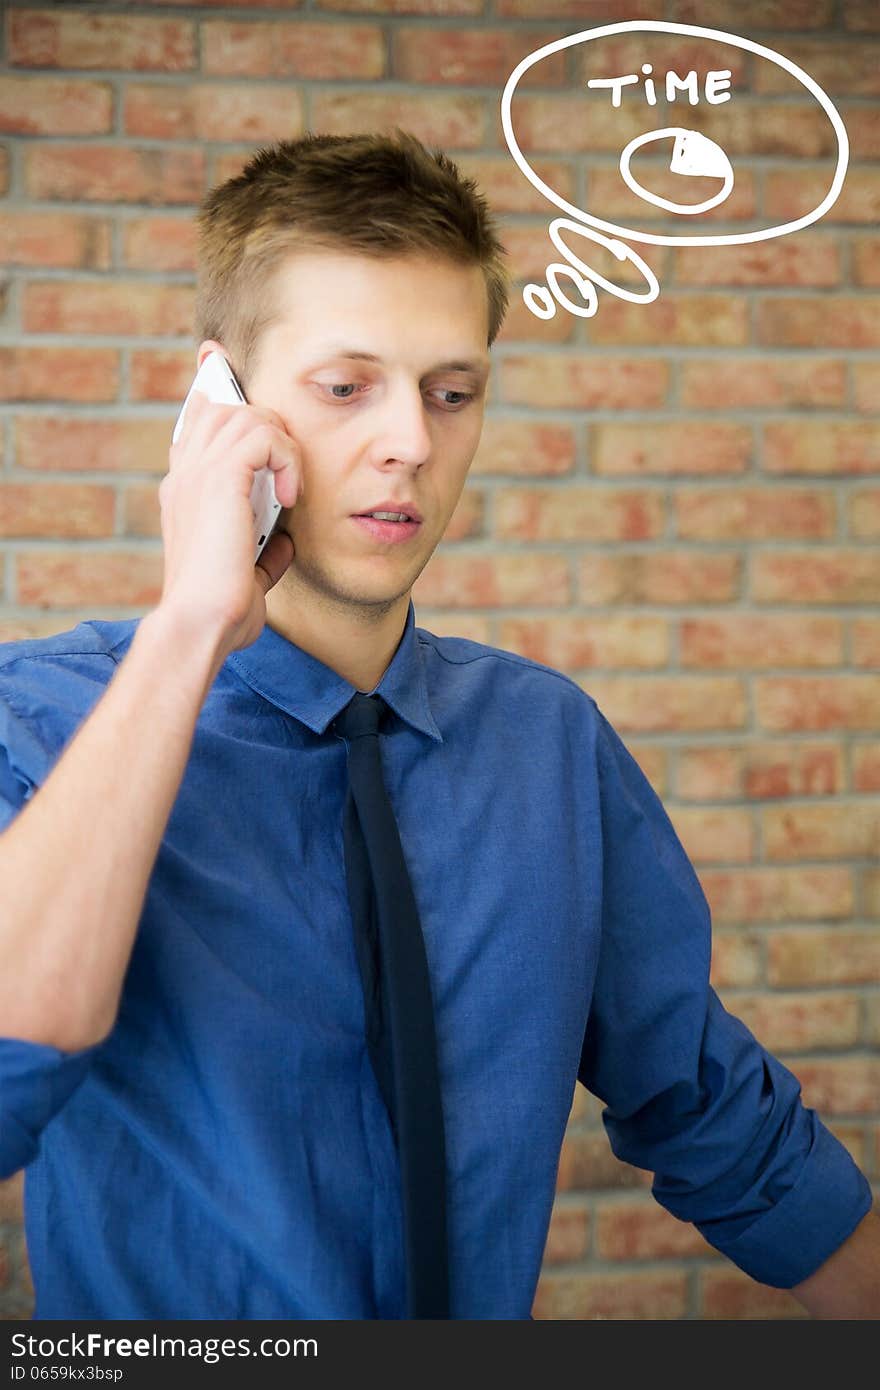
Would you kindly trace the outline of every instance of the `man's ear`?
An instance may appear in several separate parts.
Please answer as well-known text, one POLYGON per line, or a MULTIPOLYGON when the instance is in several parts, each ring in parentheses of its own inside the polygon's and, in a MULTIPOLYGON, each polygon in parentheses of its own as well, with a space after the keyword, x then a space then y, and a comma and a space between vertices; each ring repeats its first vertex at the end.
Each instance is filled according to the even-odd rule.
POLYGON ((215 340, 204 340, 200 345, 197 351, 197 371, 211 351, 218 351, 226 357, 226 354, 221 343, 215 340))

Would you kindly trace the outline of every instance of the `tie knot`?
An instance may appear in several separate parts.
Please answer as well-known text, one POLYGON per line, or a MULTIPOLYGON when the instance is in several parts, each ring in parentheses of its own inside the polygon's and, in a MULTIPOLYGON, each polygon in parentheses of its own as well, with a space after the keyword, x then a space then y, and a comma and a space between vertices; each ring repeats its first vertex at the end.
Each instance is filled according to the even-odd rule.
POLYGON ((383 698, 379 694, 369 695, 362 692, 356 692, 348 704, 340 713, 334 722, 334 726, 337 732, 349 740, 360 737, 376 735, 388 708, 383 698))

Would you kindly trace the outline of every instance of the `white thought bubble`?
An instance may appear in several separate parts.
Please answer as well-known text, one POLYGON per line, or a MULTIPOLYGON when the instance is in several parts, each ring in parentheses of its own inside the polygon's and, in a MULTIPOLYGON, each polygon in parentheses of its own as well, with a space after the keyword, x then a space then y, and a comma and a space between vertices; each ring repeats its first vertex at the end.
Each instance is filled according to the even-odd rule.
MULTIPOLYGON (((828 96, 808 74, 786 57, 756 42, 716 29, 658 21, 626 21, 580 32, 549 43, 523 59, 508 77, 501 99, 501 118, 506 142, 514 161, 528 180, 551 202, 583 223, 631 241, 657 245, 731 245, 765 240, 792 233, 820 219, 839 196, 848 164, 849 142, 842 119, 828 96), (754 53, 784 69, 806 88, 823 108, 834 130, 838 148, 837 162, 828 192, 816 208, 796 220, 767 229, 729 234, 667 235, 640 231, 598 218, 570 203, 542 180, 530 166, 517 142, 511 117, 511 101, 522 75, 542 59, 571 46, 586 43, 608 35, 640 32, 661 33, 702 37, 754 53)), ((648 132, 649 139, 659 132, 648 132)))

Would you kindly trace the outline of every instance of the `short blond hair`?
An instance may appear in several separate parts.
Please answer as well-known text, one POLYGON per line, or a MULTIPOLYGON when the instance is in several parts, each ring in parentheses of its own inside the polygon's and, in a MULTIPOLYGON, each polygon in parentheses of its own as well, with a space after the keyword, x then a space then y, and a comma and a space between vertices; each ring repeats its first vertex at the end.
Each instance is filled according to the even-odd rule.
POLYGON ((276 272, 284 260, 297 250, 346 250, 380 258, 423 251, 463 265, 480 265, 485 279, 488 303, 488 347, 494 342, 506 314, 511 280, 493 213, 474 179, 464 178, 452 160, 440 150, 429 151, 414 135, 396 127, 393 135, 368 133, 343 135, 313 133, 257 151, 239 175, 208 191, 197 212, 199 243, 196 311, 197 341, 213 339, 224 344, 244 389, 255 366, 261 335, 279 315, 278 296, 272 293, 276 272))

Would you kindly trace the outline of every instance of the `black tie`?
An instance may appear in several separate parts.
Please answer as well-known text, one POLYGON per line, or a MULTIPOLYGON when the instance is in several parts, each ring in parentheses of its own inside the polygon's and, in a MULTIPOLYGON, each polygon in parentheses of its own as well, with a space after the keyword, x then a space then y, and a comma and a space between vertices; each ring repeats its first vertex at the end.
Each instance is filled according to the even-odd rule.
POLYGON ((358 692, 334 722, 334 729, 348 741, 349 784, 343 823, 346 874, 365 1003, 367 1042, 373 1068, 389 1113, 400 1160, 408 1311, 410 1319, 449 1318, 445 1145, 430 978, 418 912, 393 810, 382 777, 378 727, 388 708, 381 696, 358 692))

